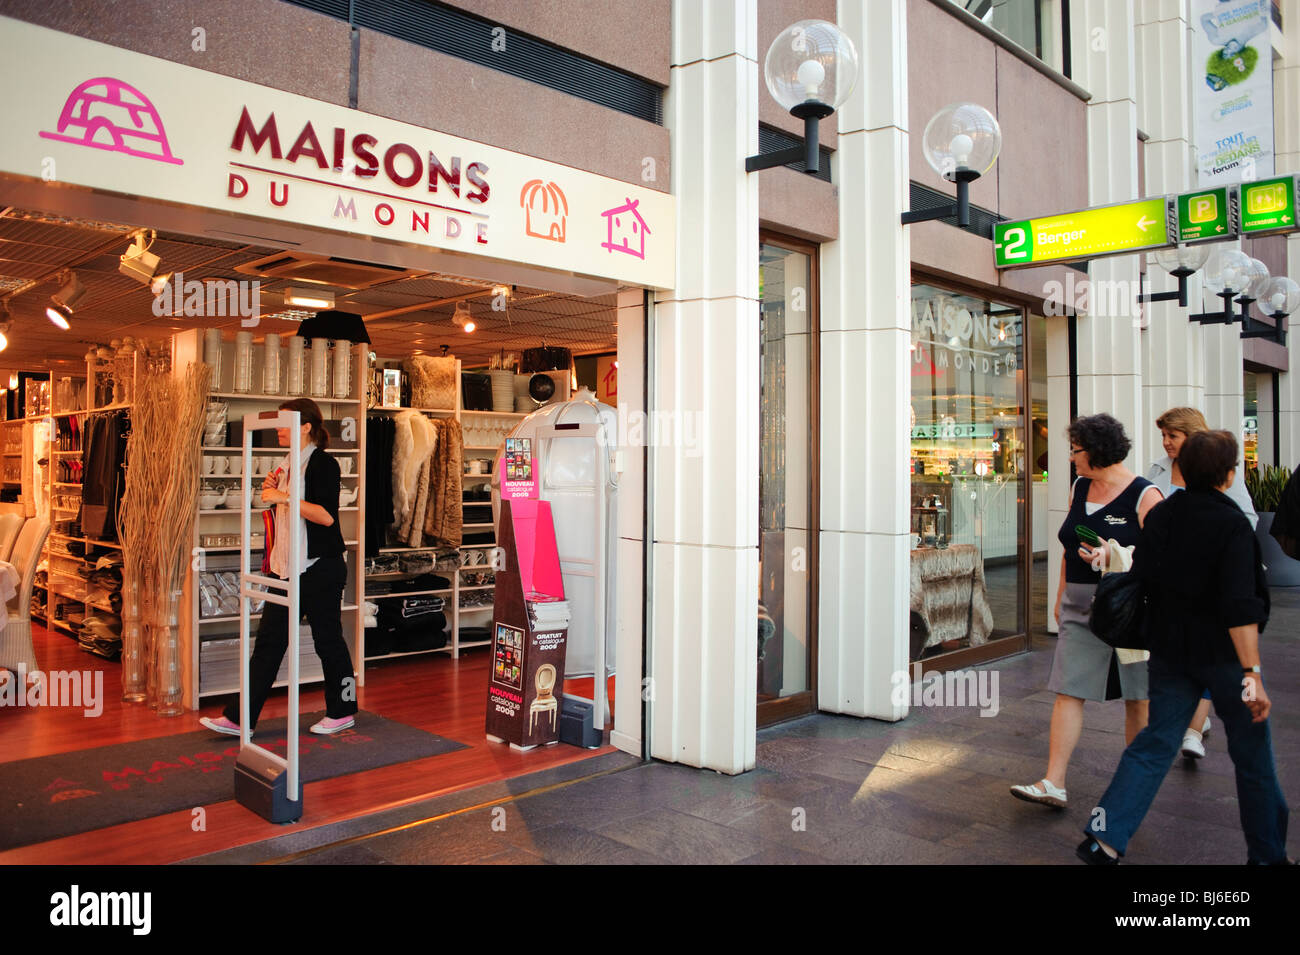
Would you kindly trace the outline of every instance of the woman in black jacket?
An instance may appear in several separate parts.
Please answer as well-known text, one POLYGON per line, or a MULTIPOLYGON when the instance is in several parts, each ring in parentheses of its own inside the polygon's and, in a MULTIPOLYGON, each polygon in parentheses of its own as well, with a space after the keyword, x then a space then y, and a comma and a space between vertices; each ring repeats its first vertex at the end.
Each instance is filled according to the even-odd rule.
POLYGON ((1144 817, 1176 755, 1187 723, 1203 691, 1208 688, 1225 730, 1236 773, 1239 809, 1251 864, 1284 864, 1288 811, 1275 771, 1268 718, 1271 704, 1263 685, 1258 636, 1267 620, 1270 606, 1257 541, 1241 509, 1223 493, 1236 477, 1237 440, 1227 431, 1206 431, 1189 436, 1178 454, 1186 489, 1151 509, 1135 550, 1132 572, 1142 577, 1147 594, 1146 633, 1151 656, 1148 667, 1150 703, 1148 724, 1125 750, 1110 786, 1092 813, 1077 855, 1090 864, 1115 864, 1144 817))
MULTIPOLYGON (((353 726, 356 709, 353 666, 341 623, 342 595, 346 580, 345 544, 337 521, 341 480, 338 462, 325 451, 329 441, 320 409, 312 399, 300 398, 282 402, 279 409, 299 411, 301 419, 300 447, 304 479, 300 484, 300 527, 288 527, 289 455, 263 480, 262 502, 276 505, 275 539, 268 542, 272 574, 288 580, 290 532, 299 532, 302 565, 294 571, 299 574, 300 606, 308 621, 316 651, 322 662, 327 715, 310 728, 313 733, 328 735, 353 726)), ((272 687, 288 646, 288 611, 282 604, 265 603, 250 664, 250 719, 254 727, 272 687)), ((206 728, 229 735, 239 735, 239 705, 237 699, 226 706, 223 716, 199 720, 206 728)), ((278 429, 279 445, 289 447, 290 435, 288 429, 278 429)))

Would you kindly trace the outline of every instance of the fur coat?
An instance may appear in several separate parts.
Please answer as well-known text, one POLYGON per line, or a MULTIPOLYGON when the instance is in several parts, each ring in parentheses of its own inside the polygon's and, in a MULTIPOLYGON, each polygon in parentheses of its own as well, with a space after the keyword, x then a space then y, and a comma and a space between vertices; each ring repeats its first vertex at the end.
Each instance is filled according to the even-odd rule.
POLYGON ((420 477, 426 462, 436 449, 436 433, 433 423, 422 414, 410 411, 398 413, 395 417, 395 431, 393 453, 393 492, 394 522, 400 528, 410 524, 418 493, 420 477))

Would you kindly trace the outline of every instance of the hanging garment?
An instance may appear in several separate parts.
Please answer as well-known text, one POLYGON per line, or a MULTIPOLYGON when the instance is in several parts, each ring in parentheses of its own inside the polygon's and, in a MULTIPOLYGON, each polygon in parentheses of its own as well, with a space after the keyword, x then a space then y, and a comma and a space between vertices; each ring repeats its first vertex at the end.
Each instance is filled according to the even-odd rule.
POLYGON ((369 417, 367 423, 365 489, 365 556, 376 557, 381 547, 385 546, 388 527, 394 523, 394 503, 393 464, 395 428, 393 418, 385 413, 369 417))
POLYGON ((430 500, 426 510, 424 530, 428 545, 453 548, 461 546, 463 533, 462 516, 463 433, 459 421, 452 419, 439 419, 438 424, 438 440, 431 473, 430 500))
POLYGON ((416 502, 412 512, 411 529, 404 539, 407 545, 413 547, 419 547, 423 545, 425 520, 428 505, 431 498, 430 490, 431 478, 434 457, 432 454, 425 462, 421 473, 416 502))
POLYGON ((80 519, 82 531, 85 537, 97 540, 117 540, 117 510, 125 488, 124 467, 129 420, 124 410, 89 415, 85 427, 82 457, 83 471, 82 504, 80 519))
POLYGON ((394 518, 399 527, 409 522, 417 493, 421 468, 434 449, 436 438, 433 423, 423 415, 416 412, 407 411, 396 414, 393 462, 393 500, 394 518))

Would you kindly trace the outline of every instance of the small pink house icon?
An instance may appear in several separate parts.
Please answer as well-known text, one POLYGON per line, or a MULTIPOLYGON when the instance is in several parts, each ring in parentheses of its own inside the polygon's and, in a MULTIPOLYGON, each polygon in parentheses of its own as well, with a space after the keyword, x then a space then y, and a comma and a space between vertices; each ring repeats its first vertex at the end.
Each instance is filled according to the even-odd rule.
POLYGON ((600 245, 611 252, 621 252, 645 259, 645 237, 651 231, 637 209, 639 201, 628 198, 624 205, 607 210, 601 213, 607 220, 607 240, 600 245), (616 243, 616 237, 621 241, 616 243))

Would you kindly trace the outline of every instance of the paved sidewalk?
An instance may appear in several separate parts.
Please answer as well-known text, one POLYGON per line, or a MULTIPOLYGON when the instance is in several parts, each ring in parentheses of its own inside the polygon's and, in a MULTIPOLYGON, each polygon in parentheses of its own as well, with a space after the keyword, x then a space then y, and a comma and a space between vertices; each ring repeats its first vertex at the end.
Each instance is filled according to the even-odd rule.
MULTIPOLYGON (((498 806, 451 813, 444 818, 376 836, 353 835, 346 843, 311 848, 283 861, 299 864, 451 863, 939 863, 1077 864, 1072 852, 1090 810, 1108 783, 1124 744, 1122 703, 1087 704, 1084 731, 1069 770, 1070 809, 1061 812, 1015 800, 1007 793, 1010 783, 1037 781, 1045 770, 1048 726, 1054 695, 1045 690, 1055 640, 1041 637, 1032 652, 979 669, 997 672, 1001 708, 994 717, 981 717, 974 707, 921 708, 898 724, 818 714, 760 732, 757 770, 734 777, 668 764, 606 760, 607 774, 510 798, 498 806)), ((1240 864, 1247 857, 1236 805, 1234 776, 1221 729, 1207 740, 1207 758, 1190 770, 1177 760, 1125 859, 1134 864, 1240 864)), ((1285 793, 1293 807, 1300 798, 1300 590, 1274 591, 1274 616, 1263 641, 1264 674, 1273 704, 1274 751, 1285 793)), ((201 861, 252 861, 252 857, 224 853, 201 861)), ((292 850, 263 846, 255 852, 263 859, 292 850)), ((1300 846, 1292 828, 1291 855, 1300 846)))

